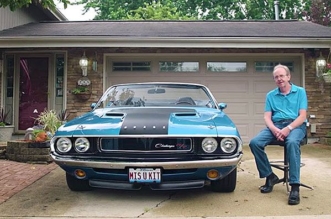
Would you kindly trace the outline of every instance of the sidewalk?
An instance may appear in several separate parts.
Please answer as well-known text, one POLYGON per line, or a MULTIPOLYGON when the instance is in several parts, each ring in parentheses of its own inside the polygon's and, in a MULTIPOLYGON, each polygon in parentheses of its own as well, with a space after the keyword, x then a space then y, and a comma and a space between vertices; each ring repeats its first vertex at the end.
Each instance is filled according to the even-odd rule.
POLYGON ((45 164, 35 164, 23 163, 1 159, 0 160, 0 204, 4 202, 11 197, 33 183, 47 174, 53 170, 57 168, 57 166, 55 163, 45 164))

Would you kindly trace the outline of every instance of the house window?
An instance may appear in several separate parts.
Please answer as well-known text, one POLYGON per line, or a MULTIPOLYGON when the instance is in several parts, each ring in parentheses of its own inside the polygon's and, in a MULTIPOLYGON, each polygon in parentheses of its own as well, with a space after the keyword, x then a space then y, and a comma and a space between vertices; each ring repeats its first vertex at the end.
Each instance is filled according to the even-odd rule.
POLYGON ((14 57, 12 56, 7 56, 6 63, 7 74, 6 77, 6 83, 7 83, 5 87, 7 88, 6 91, 6 96, 9 97, 13 97, 14 87, 14 57))
POLYGON ((56 58, 56 95, 57 97, 61 97, 63 96, 63 92, 64 68, 64 59, 63 55, 57 55, 56 58))
POLYGON ((183 62, 165 61, 160 61, 159 64, 159 71, 162 72, 198 72, 199 70, 199 62, 183 62))
POLYGON ((112 62, 112 70, 115 71, 132 71, 130 72, 137 71, 150 71, 151 69, 151 62, 147 61, 148 62, 143 61, 141 62, 137 61, 139 62, 112 62))
MULTIPOLYGON (((13 114, 14 116, 13 107, 14 85, 15 84, 14 79, 15 63, 14 65, 15 60, 13 55, 7 55, 5 59, 5 96, 4 103, 5 113, 7 110, 11 113, 8 114, 6 122, 9 124, 13 124, 13 114)), ((0 79, 1 81, 1 77, 0 79)))
POLYGON ((255 71, 258 72, 269 72, 267 73, 273 72, 274 67, 279 64, 281 64, 287 66, 292 73, 294 70, 294 63, 292 62, 274 62, 258 61, 259 62, 255 62, 255 71))
POLYGON ((247 63, 245 62, 207 62, 207 67, 208 71, 213 72, 246 72, 247 67, 247 63))

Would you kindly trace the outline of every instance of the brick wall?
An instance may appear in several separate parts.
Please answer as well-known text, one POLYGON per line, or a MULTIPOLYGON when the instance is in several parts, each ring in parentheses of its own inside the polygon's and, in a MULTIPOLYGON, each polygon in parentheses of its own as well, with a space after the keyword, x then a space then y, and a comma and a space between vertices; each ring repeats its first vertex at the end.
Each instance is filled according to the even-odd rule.
POLYGON ((8 143, 7 141, 6 154, 6 158, 10 160, 21 162, 34 163, 48 163, 52 162, 52 160, 50 156, 50 151, 49 144, 48 142, 48 147, 44 146, 40 147, 31 146, 33 143, 21 141, 9 141, 8 143))
MULTIPOLYGON (((308 109, 308 119, 310 115, 314 115, 317 117, 314 119, 309 119, 310 124, 316 124, 316 134, 310 134, 310 128, 308 131, 310 137, 321 137, 323 138, 326 133, 331 130, 331 115, 330 111, 331 107, 330 94, 331 88, 331 84, 325 83, 322 78, 316 78, 316 56, 314 57, 311 56, 307 50, 305 56, 306 61, 305 70, 306 73, 305 78, 305 85, 307 93, 309 106, 308 109)), ((323 50, 323 56, 326 57, 328 56, 328 50, 323 50)))
POLYGON ((88 74, 87 76, 91 82, 92 93, 90 99, 84 102, 83 101, 79 101, 75 95, 70 92, 77 87, 77 82, 82 76, 82 70, 78 64, 80 59, 83 54, 84 50, 80 49, 72 49, 68 51, 67 75, 68 73, 67 96, 67 108, 70 112, 71 115, 69 119, 76 116, 81 115, 91 110, 90 105, 91 102, 96 102, 100 98, 103 93, 103 72, 102 74, 103 68, 103 54, 98 50, 97 56, 95 56, 95 49, 91 50, 85 50, 86 55, 89 60, 88 71, 87 69, 88 74), (93 58, 96 58, 98 65, 97 72, 92 71, 92 62, 91 64, 93 58))

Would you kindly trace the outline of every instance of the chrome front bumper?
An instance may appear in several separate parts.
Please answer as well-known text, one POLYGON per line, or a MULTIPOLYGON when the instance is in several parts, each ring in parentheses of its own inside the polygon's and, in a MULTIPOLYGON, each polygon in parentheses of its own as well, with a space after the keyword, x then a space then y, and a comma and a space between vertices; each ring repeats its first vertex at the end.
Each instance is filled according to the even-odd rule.
POLYGON ((189 161, 153 162, 110 162, 91 160, 82 159, 64 158, 51 154, 51 156, 55 163, 61 166, 65 166, 82 167, 91 168, 114 169, 124 169, 128 167, 133 166, 137 168, 146 168, 161 167, 164 169, 179 169, 202 168, 209 168, 213 167, 215 168, 219 167, 236 166, 242 158, 243 154, 239 154, 238 157, 229 159, 200 160, 189 161))

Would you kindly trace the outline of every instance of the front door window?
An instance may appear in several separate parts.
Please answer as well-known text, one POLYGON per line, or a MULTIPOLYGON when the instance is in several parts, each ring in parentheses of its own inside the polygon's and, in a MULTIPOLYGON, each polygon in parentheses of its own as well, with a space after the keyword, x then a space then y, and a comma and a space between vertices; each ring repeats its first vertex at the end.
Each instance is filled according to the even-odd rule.
POLYGON ((19 90, 19 116, 18 114, 19 121, 18 130, 24 130, 35 125, 35 118, 42 112, 47 108, 48 98, 48 65, 49 59, 46 57, 20 57, 20 67, 19 90))

